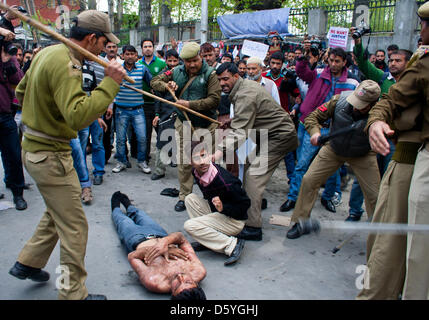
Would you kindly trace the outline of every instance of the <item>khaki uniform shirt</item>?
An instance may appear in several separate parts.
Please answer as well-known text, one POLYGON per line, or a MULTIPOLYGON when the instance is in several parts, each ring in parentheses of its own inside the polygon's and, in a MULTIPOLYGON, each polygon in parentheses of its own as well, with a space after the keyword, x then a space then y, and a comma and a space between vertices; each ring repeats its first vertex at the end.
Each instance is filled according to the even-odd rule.
MULTIPOLYGON (((249 134, 248 129, 254 129, 258 130, 265 129, 268 131, 268 153, 273 152, 287 150, 291 151, 297 148, 298 142, 295 127, 289 115, 272 97, 260 84, 254 81, 239 78, 235 84, 230 94, 230 100, 233 105, 234 115, 230 125, 231 129, 226 139, 226 150, 237 149, 239 141, 244 142, 249 134)), ((218 145, 218 149, 222 149, 223 143, 218 145)))
MULTIPOLYGON (((36 56, 30 68, 16 88, 16 95, 22 106, 22 120, 25 125, 34 130, 50 136, 66 140, 76 138, 78 130, 85 128, 103 114, 118 92, 120 87, 111 77, 105 77, 96 89, 92 91, 90 97, 82 90, 82 73, 81 69, 83 58, 80 54, 62 44, 46 47, 36 56)), ((25 138, 22 144, 23 149, 30 152, 45 151, 67 151, 71 150, 69 143, 54 140, 24 133, 25 138)))

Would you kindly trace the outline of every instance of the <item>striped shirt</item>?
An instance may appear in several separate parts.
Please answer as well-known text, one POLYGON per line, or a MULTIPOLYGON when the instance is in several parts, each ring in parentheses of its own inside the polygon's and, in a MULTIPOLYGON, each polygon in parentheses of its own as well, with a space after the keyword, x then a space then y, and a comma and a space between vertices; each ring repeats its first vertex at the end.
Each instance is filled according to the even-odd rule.
MULTIPOLYGON (((143 94, 137 92, 133 90, 127 88, 121 85, 120 90, 116 97, 114 102, 118 105, 125 108, 130 107, 135 107, 144 104, 143 94)), ((152 78, 151 74, 146 67, 141 64, 135 63, 134 68, 130 71, 123 65, 127 73, 127 75, 135 80, 135 84, 132 84, 124 80, 125 84, 129 85, 142 90, 143 86, 143 81, 150 86, 150 82, 152 78)))
MULTIPOLYGON (((97 86, 99 85, 104 78, 105 74, 104 73, 104 67, 101 65, 93 61, 86 61, 86 63, 90 65, 93 69, 95 73, 97 86)), ((107 62, 109 62, 107 59, 101 56, 97 56, 101 59, 107 62)))

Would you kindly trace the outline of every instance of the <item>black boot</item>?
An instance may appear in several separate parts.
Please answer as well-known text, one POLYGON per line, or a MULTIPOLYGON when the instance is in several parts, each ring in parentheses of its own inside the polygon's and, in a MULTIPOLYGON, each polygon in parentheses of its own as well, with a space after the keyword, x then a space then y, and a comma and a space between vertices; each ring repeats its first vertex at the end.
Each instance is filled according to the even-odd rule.
POLYGON ((48 272, 44 271, 39 268, 35 268, 28 266, 22 264, 17 261, 13 267, 9 270, 9 273, 19 279, 23 280, 28 278, 36 282, 45 282, 49 280, 50 276, 48 272))
POLYGON ((245 226, 241 232, 237 235, 237 238, 242 239, 256 241, 261 241, 262 239, 262 228, 257 228, 253 227, 245 226))
POLYGON ((285 212, 289 211, 295 207, 296 202, 292 200, 289 199, 287 200, 281 205, 280 210, 281 212, 285 212))

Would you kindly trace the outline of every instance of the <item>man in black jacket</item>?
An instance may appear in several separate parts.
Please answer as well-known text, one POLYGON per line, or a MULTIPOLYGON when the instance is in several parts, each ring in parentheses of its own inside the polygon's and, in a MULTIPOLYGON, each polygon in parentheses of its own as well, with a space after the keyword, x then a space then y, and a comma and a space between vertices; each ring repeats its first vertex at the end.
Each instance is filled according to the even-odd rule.
POLYGON ((241 181, 223 168, 211 162, 212 157, 207 150, 209 150, 205 144, 193 141, 191 145, 191 161, 193 169, 192 172, 203 195, 204 199, 193 193, 189 194, 185 199, 185 203, 190 219, 185 222, 184 228, 198 243, 191 243, 195 251, 199 251, 207 249, 226 254, 229 258, 223 263, 227 266, 239 261, 244 245, 244 240, 236 237, 242 230, 248 217, 247 211, 251 203, 249 198, 241 185, 241 181))

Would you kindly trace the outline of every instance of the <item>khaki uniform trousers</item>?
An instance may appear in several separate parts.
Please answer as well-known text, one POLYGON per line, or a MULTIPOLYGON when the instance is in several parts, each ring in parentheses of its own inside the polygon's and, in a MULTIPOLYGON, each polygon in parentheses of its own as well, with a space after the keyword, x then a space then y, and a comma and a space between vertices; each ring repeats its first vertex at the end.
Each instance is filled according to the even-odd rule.
MULTIPOLYGON (((407 240, 406 267, 406 274, 403 295, 403 300, 416 299, 423 300, 428 299, 429 289, 429 235, 426 233, 409 233, 407 240)), ((425 148, 421 149, 418 153, 411 181, 408 205, 408 221, 410 225, 417 224, 424 224, 429 225, 429 152, 428 144, 425 148)))
MULTIPOLYGON (((177 154, 178 176, 179 181, 180 185, 179 200, 184 201, 186 196, 192 192, 193 186, 193 181, 191 161, 190 152, 190 144, 192 140, 192 135, 188 134, 184 134, 183 123, 178 117, 175 122, 176 136, 175 134, 177 149, 177 154), (183 151, 185 147, 185 153, 183 151)), ((202 128, 194 127, 195 134, 199 135, 198 133, 199 129, 206 131, 204 135, 204 141, 212 140, 210 144, 212 148, 211 152, 214 153, 215 139, 215 130, 217 127, 217 123, 212 123, 206 128, 202 128)), ((191 132, 189 127, 187 131, 191 132)))
POLYGON ((196 241, 215 252, 223 253, 230 257, 237 243, 237 238, 235 236, 241 232, 244 226, 244 221, 237 220, 218 212, 212 212, 210 207, 208 201, 191 192, 185 199, 185 203, 190 220, 185 221, 184 228, 196 241))
POLYGON ((344 157, 337 155, 329 145, 322 147, 310 166, 307 172, 303 177, 298 197, 292 218, 292 222, 297 222, 301 219, 309 219, 311 211, 317 198, 320 186, 345 162, 349 163, 354 172, 361 187, 364 196, 366 209, 368 216, 372 217, 376 204, 380 180, 380 176, 377 163, 376 154, 371 151, 366 155, 361 157, 344 157))
MULTIPOLYGON (((406 235, 382 234, 369 234, 367 241, 367 274, 365 275, 364 290, 363 288, 355 299, 362 300, 372 299, 381 300, 397 300, 402 291, 405 277, 406 245, 407 240, 406 235)), ((381 182, 376 206, 372 221, 376 223, 407 223, 408 217, 408 194, 414 165, 403 163, 399 163, 394 160, 391 160, 384 174, 381 182)))
POLYGON ((19 255, 18 260, 22 264, 36 268, 44 268, 59 238, 60 240, 60 264, 62 268, 63 285, 59 288, 59 299, 69 299, 78 300, 86 298, 88 293, 85 283, 87 275, 84 264, 88 234, 88 226, 85 214, 80 200, 81 188, 73 163, 71 152, 50 152, 46 151, 34 153, 23 151, 23 164, 36 183, 46 205, 46 210, 37 227, 32 237, 26 244, 19 255))
POLYGON ((246 164, 243 179, 243 187, 251 201, 251 206, 248 210, 248 219, 246 222, 246 226, 257 228, 261 228, 262 224, 261 205, 264 191, 271 177, 281 161, 283 160, 288 151, 287 149, 281 150, 279 147, 276 151, 270 150, 267 155, 259 155, 260 162, 256 161, 247 166, 246 164))

